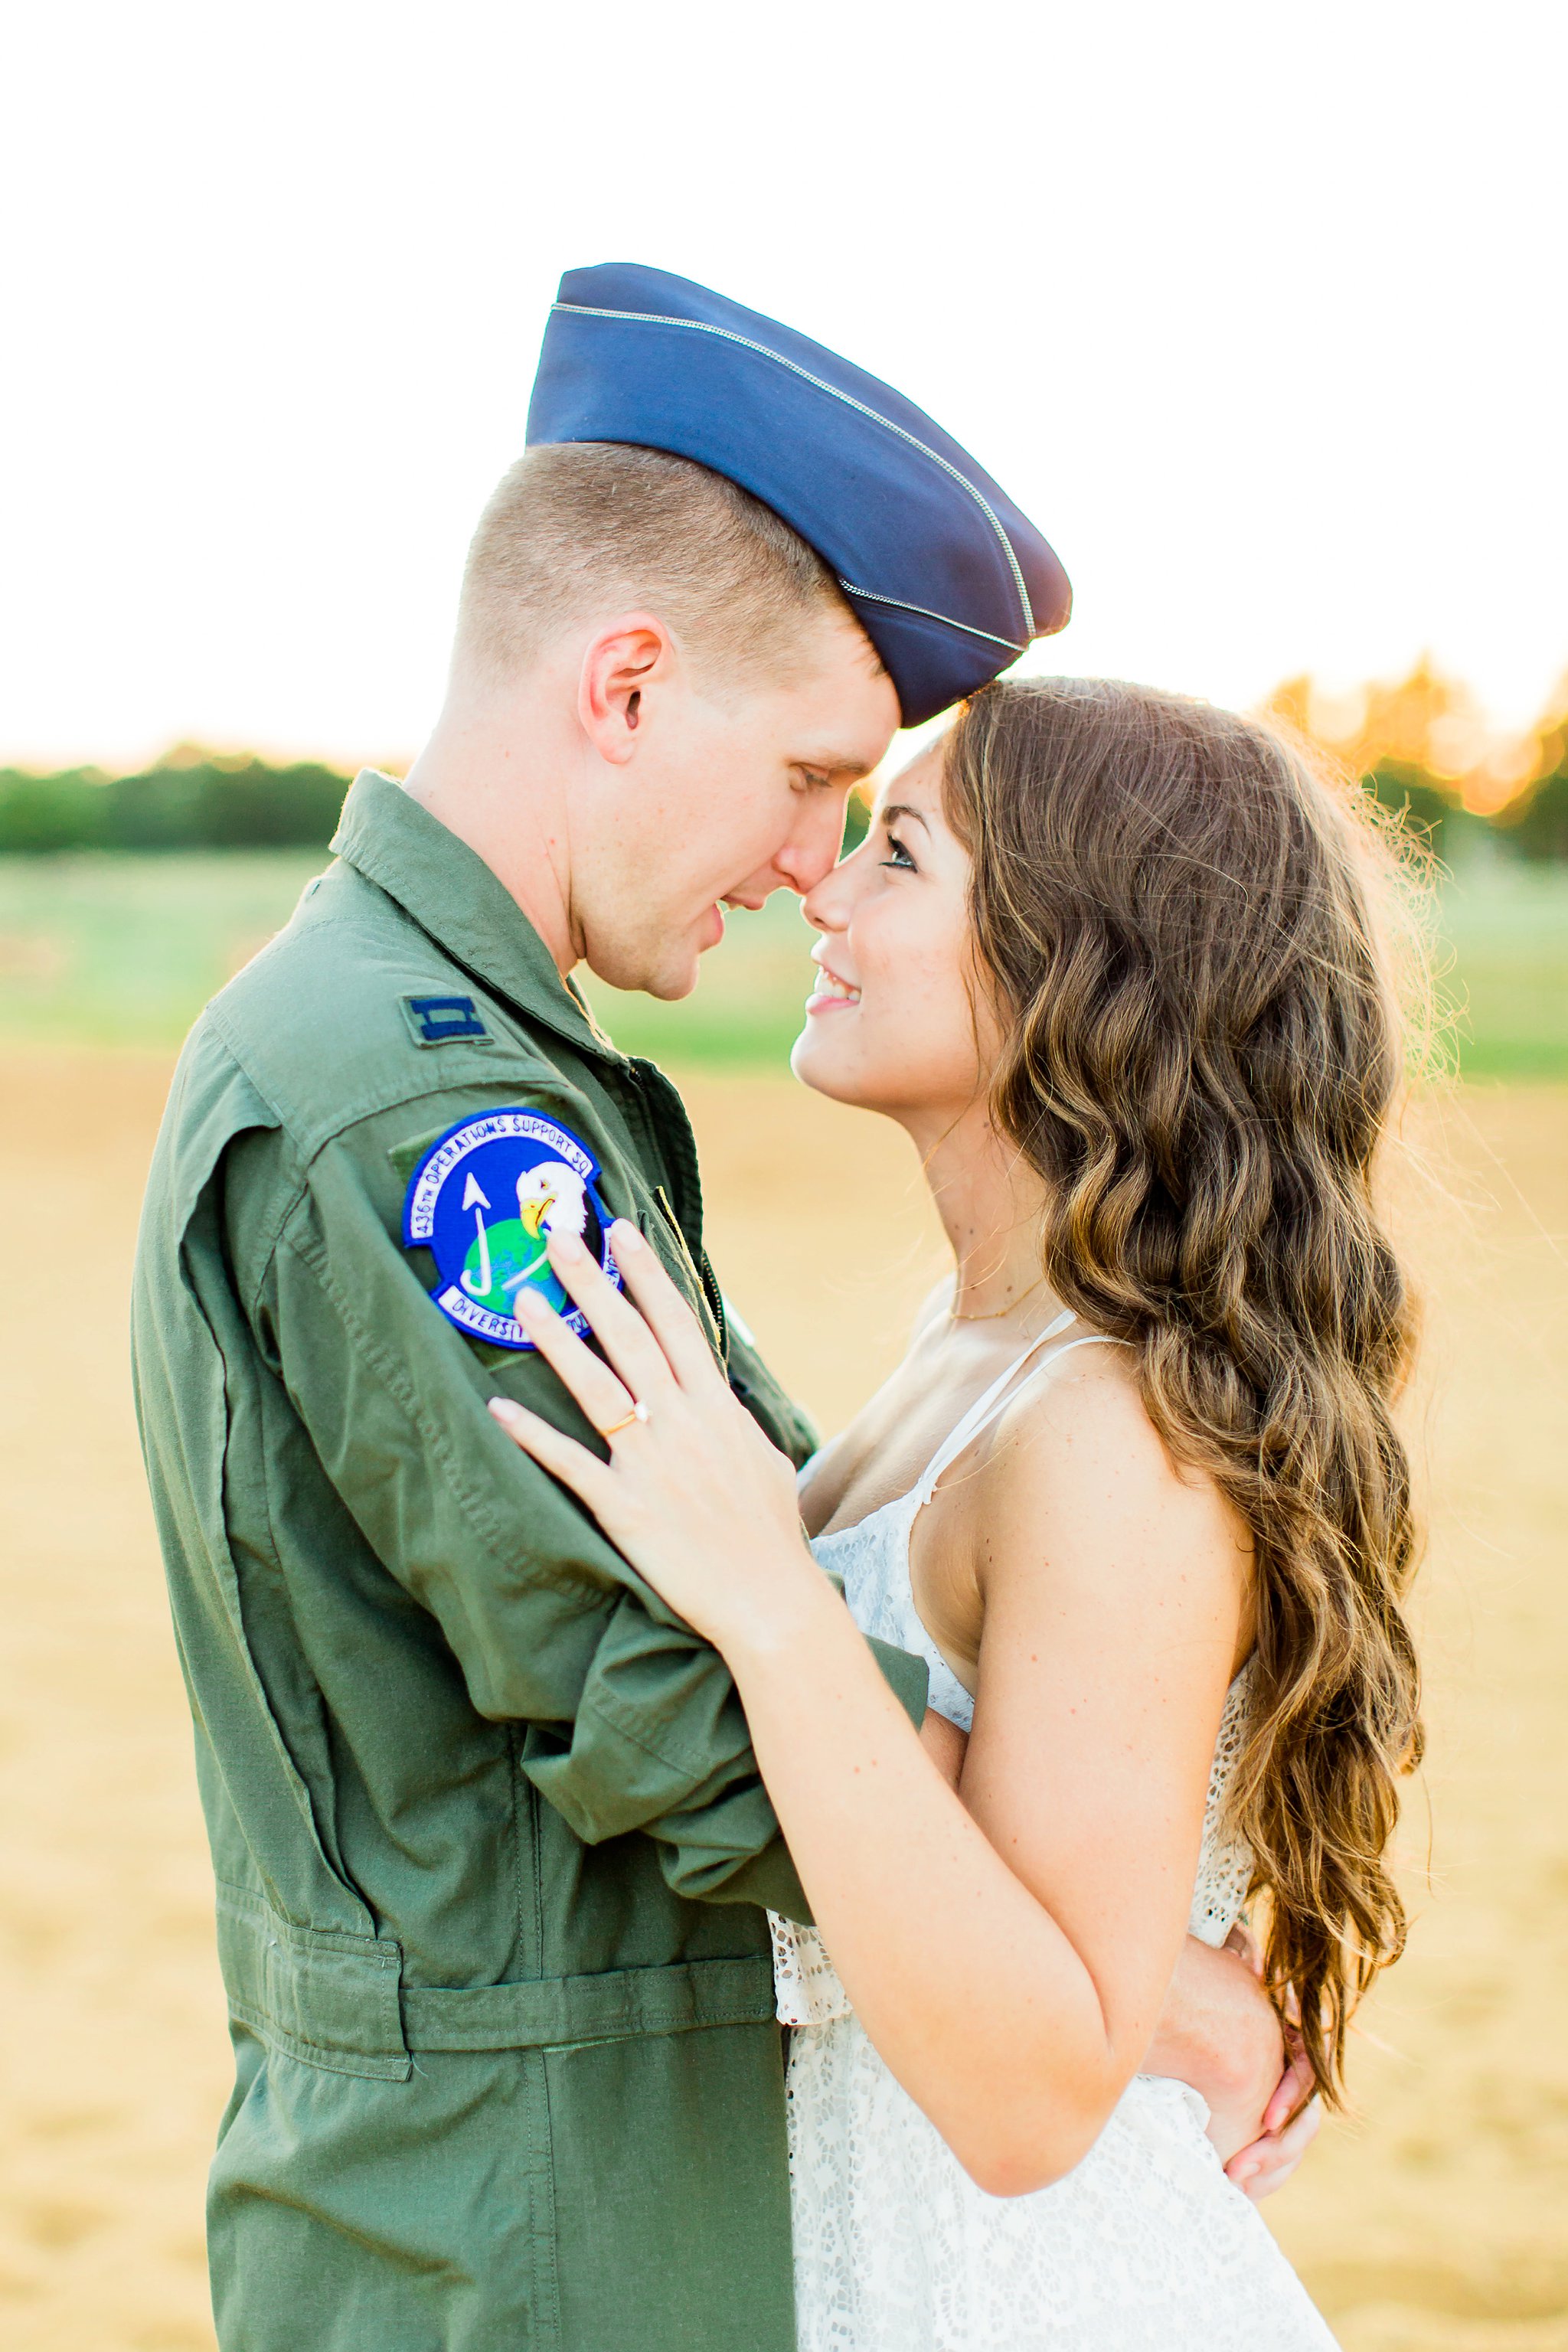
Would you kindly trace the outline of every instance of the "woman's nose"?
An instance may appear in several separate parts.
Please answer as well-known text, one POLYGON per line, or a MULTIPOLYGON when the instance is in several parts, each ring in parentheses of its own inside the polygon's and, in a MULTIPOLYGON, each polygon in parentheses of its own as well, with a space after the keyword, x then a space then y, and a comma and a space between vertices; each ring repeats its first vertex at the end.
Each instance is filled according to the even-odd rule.
POLYGON ((837 865, 803 898, 802 909, 807 922, 824 933, 840 932, 847 929, 853 902, 855 884, 850 869, 853 863, 852 858, 837 865))

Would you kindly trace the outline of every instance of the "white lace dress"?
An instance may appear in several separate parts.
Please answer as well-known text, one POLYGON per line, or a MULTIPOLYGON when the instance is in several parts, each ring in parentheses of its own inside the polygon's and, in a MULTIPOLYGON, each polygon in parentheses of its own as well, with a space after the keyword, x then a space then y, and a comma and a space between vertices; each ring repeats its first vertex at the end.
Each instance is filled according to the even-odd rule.
MULTIPOLYGON (((1250 2201, 1228 2181, 1205 2131, 1208 2109, 1196 2091, 1163 2077, 1135 2077, 1088 2157, 1062 2181, 1020 2199, 995 2199, 977 2188, 872 2048, 815 1932, 773 1920, 779 2017, 794 2028, 787 2083, 799 2352, 1332 2352, 1334 2340, 1250 2201)), ((942 1473, 998 1411, 1028 1357, 1072 1319, 1063 1317, 964 1416, 915 1488, 857 1525, 816 1540, 816 1555, 843 1579, 847 1602, 862 1629, 928 1659, 931 1706, 967 1732, 973 1707, 914 1610, 908 1567, 910 1528, 942 1473)), ((1226 1822, 1226 1785, 1245 1732, 1249 1675, 1244 1668, 1227 1696, 1210 1787, 1190 1932, 1217 1947, 1230 1931, 1247 1892, 1250 1855, 1226 1822)), ((942 1967, 940 1924, 932 1922, 931 1967, 942 1967)), ((1058 1349, 1037 1370, 1045 1370, 1082 1339, 1058 1349)))

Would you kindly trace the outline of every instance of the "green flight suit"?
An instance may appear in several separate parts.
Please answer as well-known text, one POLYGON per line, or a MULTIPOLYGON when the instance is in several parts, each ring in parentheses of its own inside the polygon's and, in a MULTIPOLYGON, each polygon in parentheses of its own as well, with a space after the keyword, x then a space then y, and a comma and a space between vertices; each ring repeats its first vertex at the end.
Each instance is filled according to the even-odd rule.
MULTIPOLYGON (((794 2339, 780 2043, 762 1904, 806 1915, 722 1660, 653 1596, 575 1504, 510 1444, 484 1406, 500 1391, 584 1429, 539 1357, 494 1349, 458 1332, 428 1297, 434 1263, 399 1239, 406 1179, 433 1136, 471 1113, 521 1105, 564 1125, 599 1160, 608 1208, 637 1221, 704 1318, 736 1389, 775 1441, 801 1459, 809 1433, 724 1316, 706 1260, 692 1135, 669 1082, 607 1044, 490 870, 388 778, 367 772, 350 792, 332 866, 308 887, 289 927, 207 1007, 184 1051, 152 1171, 134 1285, 134 1360, 144 1446, 193 1711, 237 2070, 210 2179, 209 2233, 219 2342, 233 2352, 787 2352, 794 2339), (432 1025, 405 1000, 434 995, 473 1006, 432 1025)), ((882 1664, 913 1716, 923 1706, 924 1667, 894 1651, 882 1664)))

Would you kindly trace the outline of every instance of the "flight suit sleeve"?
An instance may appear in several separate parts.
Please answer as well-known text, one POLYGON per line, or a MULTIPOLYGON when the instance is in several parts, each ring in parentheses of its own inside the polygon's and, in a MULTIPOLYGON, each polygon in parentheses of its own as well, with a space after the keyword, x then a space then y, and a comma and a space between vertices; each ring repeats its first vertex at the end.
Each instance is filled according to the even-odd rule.
MULTIPOLYGON (((641 1830, 656 1841, 668 1884, 689 1898, 761 1902, 801 1920, 810 1916, 753 1759, 740 1699, 723 1660, 645 1584, 577 1504, 507 1437, 485 1407, 490 1395, 509 1393, 584 1441, 598 1443, 539 1356, 477 1349, 436 1307, 396 1236, 378 1162, 387 1155, 342 1140, 316 1154, 308 1171, 290 1171, 288 1140, 274 1130, 247 1137, 230 1158, 226 1214, 251 1328, 306 1429, 326 1473, 386 1570, 439 1622, 481 1714, 526 1723, 522 1769, 587 1843, 641 1830)), ((892 1650, 882 1654, 885 1673, 917 1723, 926 1696, 921 1663, 892 1650)))

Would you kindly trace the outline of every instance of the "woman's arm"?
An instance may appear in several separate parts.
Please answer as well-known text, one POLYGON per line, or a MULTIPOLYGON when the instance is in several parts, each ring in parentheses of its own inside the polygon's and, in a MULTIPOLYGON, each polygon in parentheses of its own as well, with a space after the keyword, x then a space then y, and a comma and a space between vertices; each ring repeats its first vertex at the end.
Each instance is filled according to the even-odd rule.
POLYGON ((986 1613, 976 1719, 959 1801, 891 1697, 847 1610, 804 1546, 786 1469, 726 1391, 695 1325, 644 1244, 616 1229, 616 1254, 645 1326, 579 1248, 560 1251, 556 1268, 605 1344, 614 1372, 535 1306, 529 1330, 598 1427, 610 1431, 639 1398, 649 1416, 617 1430, 605 1465, 533 1416, 494 1406, 521 1444, 579 1493, 637 1568, 726 1655, 747 1711, 754 1750, 835 1965, 874 2043, 976 2179, 995 2194, 1021 2193, 1061 2175, 1085 2154, 1148 2046, 1184 1932, 1209 1766, 1237 1635, 1243 1563, 1212 1494, 1179 1481, 1124 1381, 1099 1368, 1018 1409, 984 1478, 969 1480, 986 1613))
MULTIPOLYGON (((1138 2071, 1179 2080, 1197 2089, 1210 2110, 1207 2135, 1225 2161, 1227 2176, 1255 2201, 1274 2194, 1294 2176, 1321 2126, 1321 2105, 1313 2097, 1313 2077, 1298 2040, 1288 2044, 1278 2011, 1263 1989, 1256 1943, 1239 1929, 1218 1949, 1189 1934, 1184 1938, 1155 2031, 1138 2071)), ((967 1736, 942 1715, 928 1710, 920 1730, 921 1743, 951 1787, 960 1787, 967 1736)))
POLYGON ((996 2194, 1029 2189, 1071 2168, 1088 2149, 1148 2048, 1184 1942, 1215 1734, 1233 1660, 1247 1560, 1212 1494, 1179 1482, 1119 1366, 1097 1353, 1008 1418, 988 1465, 957 1488, 985 1604, 975 1722, 960 1783, 967 1816, 952 1817, 897 1749, 867 1738, 858 1674, 835 1687, 797 1639, 786 1667, 762 1654, 759 1616, 720 1637, 743 1697, 759 1761, 835 1964, 876 2046, 979 2181, 996 2194))

